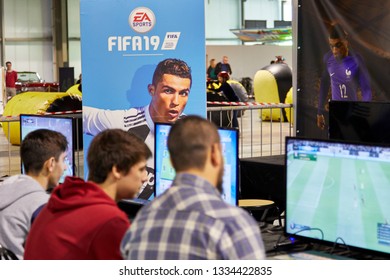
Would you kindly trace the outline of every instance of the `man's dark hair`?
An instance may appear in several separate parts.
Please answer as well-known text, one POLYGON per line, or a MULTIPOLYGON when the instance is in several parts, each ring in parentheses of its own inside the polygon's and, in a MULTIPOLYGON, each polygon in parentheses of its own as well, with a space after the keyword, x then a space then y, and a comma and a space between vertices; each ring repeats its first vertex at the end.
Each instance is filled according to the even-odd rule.
POLYGON ((96 135, 92 141, 88 151, 87 160, 89 171, 88 180, 98 183, 103 183, 114 166, 116 166, 117 170, 126 174, 128 173, 133 166, 142 160, 146 160, 153 155, 146 144, 138 136, 120 129, 107 129, 96 135))
POLYGON ((23 140, 21 144, 20 151, 21 160, 24 166, 25 172, 30 174, 37 175, 42 171, 43 166, 45 162, 53 156, 57 162, 61 154, 67 150, 68 146, 68 142, 65 136, 58 132, 46 129, 38 129, 27 134, 23 140))
POLYGON ((192 81, 191 68, 184 61, 177 59, 169 58, 160 62, 157 66, 154 72, 152 83, 156 86, 162 80, 162 76, 165 74, 169 74, 180 77, 181 78, 187 78, 191 80, 190 86, 192 85, 192 81))
POLYGON ((6 65, 11 64, 11 65, 13 64, 9 61, 8 61, 4 64, 6 65))
POLYGON ((214 124, 198 116, 189 116, 175 122, 175 123, 171 129, 168 138, 168 148, 172 164, 174 168, 177 172, 185 171, 191 168, 202 170, 205 166, 208 151, 214 143, 220 143, 220 139, 217 128, 214 124))
POLYGON ((331 25, 331 26, 329 30, 329 38, 332 39, 345 39, 347 38, 347 34, 340 24, 336 23, 338 24, 331 25))

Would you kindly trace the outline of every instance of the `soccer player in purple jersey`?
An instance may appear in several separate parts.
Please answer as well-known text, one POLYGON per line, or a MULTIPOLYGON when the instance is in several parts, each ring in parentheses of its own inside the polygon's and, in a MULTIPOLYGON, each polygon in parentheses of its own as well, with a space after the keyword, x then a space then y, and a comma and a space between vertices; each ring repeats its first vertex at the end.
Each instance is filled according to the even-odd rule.
POLYGON ((363 101, 371 101, 372 95, 369 79, 368 71, 361 55, 348 48, 349 47, 346 33, 339 24, 331 25, 329 32, 329 45, 331 50, 324 55, 323 61, 325 66, 326 66, 321 78, 321 82, 318 106, 317 119, 317 126, 321 129, 325 129, 324 107, 326 98, 330 87, 331 88, 332 100, 343 101, 358 101, 358 87, 361 91, 361 96, 363 101))

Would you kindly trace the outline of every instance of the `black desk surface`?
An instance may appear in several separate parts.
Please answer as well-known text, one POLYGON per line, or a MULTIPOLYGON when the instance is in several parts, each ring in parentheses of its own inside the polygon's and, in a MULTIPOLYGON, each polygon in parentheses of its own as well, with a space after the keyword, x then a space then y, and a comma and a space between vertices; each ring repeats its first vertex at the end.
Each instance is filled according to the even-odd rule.
POLYGON ((285 175, 285 155, 277 155, 275 156, 269 156, 248 158, 240 159, 240 198, 245 199, 267 199, 275 201, 275 202, 283 212, 285 205, 286 198, 285 175))
POLYGON ((264 163, 274 165, 285 165, 285 155, 277 155, 273 156, 268 156, 256 157, 246 158, 240 159, 240 162, 247 162, 260 163, 264 163))

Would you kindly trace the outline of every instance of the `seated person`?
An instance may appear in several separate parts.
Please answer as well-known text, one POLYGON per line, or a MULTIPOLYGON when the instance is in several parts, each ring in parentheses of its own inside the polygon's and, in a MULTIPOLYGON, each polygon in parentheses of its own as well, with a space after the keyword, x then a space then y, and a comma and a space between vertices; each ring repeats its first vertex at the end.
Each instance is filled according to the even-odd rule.
POLYGON ((151 152, 144 142, 138 137, 120 129, 108 129, 98 134, 92 141, 88 151, 87 160, 89 171, 88 181, 73 177, 67 177, 63 185, 55 188, 47 205, 42 211, 32 227, 26 243, 24 259, 121 259, 119 248, 120 242, 129 225, 128 217, 117 206, 116 202, 121 199, 135 197, 143 183, 147 180, 146 161, 151 156, 151 152))
POLYGON ((158 259, 178 259, 182 260, 195 259, 265 259, 264 247, 259 228, 255 220, 243 209, 230 205, 221 198, 224 165, 219 134, 215 125, 198 116, 189 116, 177 121, 170 130, 167 143, 172 165, 176 172, 176 176, 171 187, 148 204, 142 207, 131 227, 122 239, 121 250, 124 258, 133 260, 158 259))
POLYGON ((31 226, 32 222, 39 212, 49 199, 49 194, 45 191, 56 186, 67 167, 65 161, 68 144, 66 137, 60 133, 45 129, 41 129, 30 132, 23 140, 20 147, 20 156, 26 175, 14 175, 4 181, 0 186, 0 244, 14 253, 18 259, 23 259, 24 249, 24 245, 31 226))

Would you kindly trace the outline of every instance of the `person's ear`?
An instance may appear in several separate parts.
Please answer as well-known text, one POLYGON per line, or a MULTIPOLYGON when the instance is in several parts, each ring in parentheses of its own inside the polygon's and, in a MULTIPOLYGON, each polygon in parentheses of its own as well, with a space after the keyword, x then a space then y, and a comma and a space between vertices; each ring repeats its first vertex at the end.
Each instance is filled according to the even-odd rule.
POLYGON ((118 180, 121 178, 121 173, 117 168, 115 165, 112 167, 112 174, 115 179, 118 180))
POLYGON ((220 166, 222 163, 222 158, 221 145, 218 143, 214 143, 211 147, 211 162, 213 166, 220 166))
POLYGON ((55 159, 54 157, 50 157, 49 159, 44 162, 43 169, 49 173, 51 173, 54 169, 55 163, 55 159))
POLYGON ((155 93, 155 86, 153 84, 149 84, 148 87, 148 91, 151 96, 153 96, 155 93))

